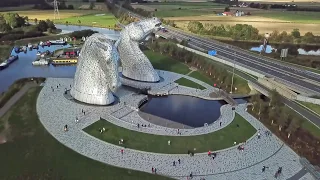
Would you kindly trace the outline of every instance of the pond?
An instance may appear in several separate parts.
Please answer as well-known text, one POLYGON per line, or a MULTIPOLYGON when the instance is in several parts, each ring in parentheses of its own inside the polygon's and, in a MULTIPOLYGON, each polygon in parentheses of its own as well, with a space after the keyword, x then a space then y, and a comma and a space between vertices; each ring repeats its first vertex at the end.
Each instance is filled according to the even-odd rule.
MULTIPOLYGON (((149 96, 148 101, 140 106, 140 111, 172 121, 188 126, 193 127, 203 127, 205 123, 210 124, 216 121, 221 116, 220 109, 222 105, 228 104, 223 100, 207 100, 195 97, 184 95, 170 95, 168 96, 160 96, 162 97, 154 96, 149 96)), ((245 100, 238 99, 237 101, 240 103, 245 103, 245 100)))
MULTIPOLYGON (((17 54, 13 49, 11 55, 18 55, 19 59, 11 64, 8 68, 0 71, 0 93, 6 91, 11 84, 15 81, 22 78, 33 77, 43 77, 66 78, 71 78, 75 75, 76 66, 51 66, 53 65, 46 66, 33 66, 32 63, 36 58, 37 51, 43 52, 47 50, 51 52, 57 49, 65 48, 70 47, 69 45, 65 46, 59 46, 53 45, 49 47, 45 46, 44 48, 40 47, 39 46, 39 50, 34 49, 30 51, 29 50, 25 53, 21 52, 17 54)), ((84 26, 62 25, 56 25, 57 28, 62 29, 63 33, 76 31, 78 30, 91 29, 107 35, 115 38, 119 37, 119 32, 113 30, 102 28, 97 28, 84 26)))

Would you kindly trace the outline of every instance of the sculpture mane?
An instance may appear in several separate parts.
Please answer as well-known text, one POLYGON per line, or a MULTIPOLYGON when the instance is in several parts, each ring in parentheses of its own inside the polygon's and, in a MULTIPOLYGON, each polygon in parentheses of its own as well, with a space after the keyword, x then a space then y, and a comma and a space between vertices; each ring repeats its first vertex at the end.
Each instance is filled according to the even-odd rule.
POLYGON ((139 42, 143 40, 155 30, 158 30, 162 22, 157 18, 150 18, 144 20, 132 23, 126 26, 121 32, 120 38, 117 43, 118 49, 120 55, 120 59, 122 64, 122 75, 129 78, 140 81, 151 82, 158 82, 160 79, 159 75, 157 74, 149 60, 139 48, 139 42))
POLYGON ((118 75, 118 62, 119 56, 117 50, 112 41, 108 39, 105 35, 96 33, 89 37, 85 42, 81 50, 79 58, 74 80, 74 84, 70 92, 71 94, 76 100, 87 103, 101 105, 105 105, 113 103, 115 99, 112 93, 120 86, 120 83, 118 75))

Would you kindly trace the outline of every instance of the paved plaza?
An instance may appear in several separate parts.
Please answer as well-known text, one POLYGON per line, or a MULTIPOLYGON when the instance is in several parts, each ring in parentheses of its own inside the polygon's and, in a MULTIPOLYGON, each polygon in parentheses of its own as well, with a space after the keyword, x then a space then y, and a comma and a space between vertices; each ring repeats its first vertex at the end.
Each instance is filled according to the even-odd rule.
MULTIPOLYGON (((143 127, 137 128, 137 123, 144 124, 151 123, 141 118, 138 113, 138 107, 141 101, 145 100, 146 96, 121 88, 116 94, 120 102, 111 106, 94 106, 81 103, 77 103, 66 98, 64 94, 65 89, 69 89, 74 79, 58 78, 48 78, 43 88, 38 97, 37 104, 37 110, 40 120, 49 133, 53 135, 59 142, 79 153, 92 159, 108 164, 120 167, 151 173, 151 167, 157 168, 157 173, 177 179, 185 179, 191 172, 196 180, 203 178, 207 180, 265 180, 275 179, 274 175, 279 167, 283 167, 282 175, 277 179, 287 179, 293 176, 303 168, 299 161, 299 156, 275 136, 265 136, 266 127, 252 116, 246 112, 246 104, 241 104, 236 107, 235 111, 243 117, 262 134, 261 138, 257 139, 257 133, 245 143, 243 152, 238 150, 237 145, 227 149, 219 151, 217 156, 214 160, 207 156, 207 152, 196 154, 192 157, 186 154, 163 154, 146 152, 129 149, 125 149, 123 156, 120 151, 122 147, 107 143, 89 135, 81 130, 102 118, 116 125, 129 129, 146 133, 152 134, 176 136, 188 136, 204 134, 216 131, 226 126, 231 123, 235 115, 230 105, 225 105, 221 107, 221 117, 211 125, 192 129, 180 129, 181 135, 178 135, 176 129, 152 124, 148 127, 143 127), (181 163, 174 167, 172 166, 172 162, 180 159, 181 163), (63 128, 67 124, 70 131, 64 132, 63 128), (263 165, 268 167, 264 173, 261 172, 263 165), (86 113, 84 116, 81 112, 82 108, 86 113), (76 117, 79 118, 79 122, 75 122, 76 117), (221 121, 223 126, 218 125, 221 121)), ((163 81, 156 83, 149 83, 135 82, 121 78, 122 84, 140 88, 151 87, 151 92, 156 94, 166 92, 170 94, 185 94, 210 99, 209 95, 214 89, 209 85, 188 76, 178 74, 164 71, 157 71, 163 81), (203 91, 181 86, 173 82, 182 77, 189 79, 207 88, 203 91)), ((313 180, 313 178, 308 172, 300 179, 307 180, 313 180)))

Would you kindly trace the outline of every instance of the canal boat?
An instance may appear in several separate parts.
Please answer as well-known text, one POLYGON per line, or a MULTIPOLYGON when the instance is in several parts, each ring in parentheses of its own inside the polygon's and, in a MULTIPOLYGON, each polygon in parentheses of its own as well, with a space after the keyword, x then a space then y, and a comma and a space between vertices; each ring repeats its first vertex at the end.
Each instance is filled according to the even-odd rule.
POLYGON ((50 58, 41 58, 38 60, 36 60, 32 62, 32 65, 36 66, 41 65, 48 65, 50 61, 50 58))
POLYGON ((35 49, 39 49, 39 46, 36 44, 34 44, 32 48, 35 49))
POLYGON ((18 59, 18 56, 17 55, 13 55, 11 56, 6 60, 2 63, 0 65, 0 69, 3 69, 7 67, 12 63, 18 59))
POLYGON ((62 40, 50 40, 49 43, 50 41, 51 45, 65 45, 68 43, 66 41, 62 40))
POLYGON ((53 65, 68 65, 77 64, 78 59, 76 58, 60 58, 56 59, 53 59, 51 63, 53 65))
POLYGON ((30 43, 28 43, 27 47, 30 49, 34 48, 32 47, 34 46, 30 43))

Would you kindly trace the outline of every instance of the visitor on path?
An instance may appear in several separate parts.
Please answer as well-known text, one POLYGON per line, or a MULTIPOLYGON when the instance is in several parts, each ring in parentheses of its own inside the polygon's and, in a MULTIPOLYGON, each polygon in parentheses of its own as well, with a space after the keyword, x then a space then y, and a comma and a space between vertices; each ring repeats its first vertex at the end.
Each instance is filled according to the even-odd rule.
POLYGON ((192 180, 193 176, 192 171, 189 176, 192 180))
POLYGON ((258 139, 260 139, 261 135, 259 131, 258 134, 258 139))
POLYGON ((139 122, 137 125, 138 129, 140 126, 139 122))
POLYGON ((181 162, 179 158, 178 161, 179 165, 181 162))
POLYGON ((124 151, 125 150, 121 149, 121 153, 123 156, 124 151))
POLYGON ((152 173, 154 173, 154 167, 152 167, 152 173))
POLYGON ((222 122, 220 120, 220 128, 222 126, 222 122))
POLYGON ((265 166, 263 166, 262 171, 263 172, 265 172, 266 168, 269 168, 265 166))
POLYGON ((208 152, 208 156, 211 156, 211 151, 209 150, 208 152))
POLYGON ((173 166, 176 166, 176 162, 174 160, 173 162, 173 166))
POLYGON ((66 125, 65 124, 64 129, 65 132, 68 131, 68 125, 66 125))
POLYGON ((154 169, 154 173, 156 174, 157 173, 157 169, 155 167, 154 169))
POLYGON ((177 134, 181 133, 180 132, 178 128, 177 130, 177 134))

